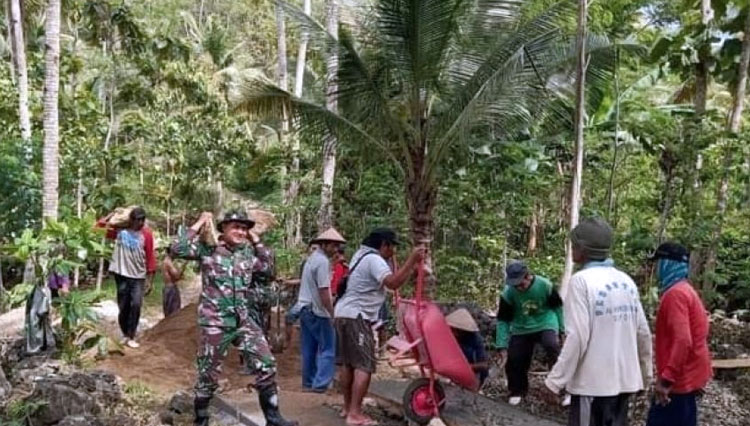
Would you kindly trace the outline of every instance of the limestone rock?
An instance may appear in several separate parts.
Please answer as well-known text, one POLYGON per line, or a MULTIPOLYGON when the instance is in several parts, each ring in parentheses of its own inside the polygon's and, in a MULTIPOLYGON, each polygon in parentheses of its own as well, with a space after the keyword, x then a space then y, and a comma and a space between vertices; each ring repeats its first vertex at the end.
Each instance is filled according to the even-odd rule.
POLYGON ((63 420, 59 422, 56 426, 105 426, 100 420, 93 416, 66 416, 63 420))
POLYGON ((28 398, 33 401, 45 401, 46 403, 34 416, 34 424, 51 425, 55 424, 70 416, 99 415, 102 411, 102 407, 93 396, 89 395, 85 391, 77 389, 59 381, 54 380, 43 380, 37 383, 35 392, 28 398))
POLYGON ((8 397, 10 393, 12 388, 10 383, 7 379, 2 368, 2 365, 0 365, 0 401, 1 401, 8 397))
POLYGON ((171 411, 178 414, 183 414, 192 413, 194 406, 193 395, 187 391, 181 390, 175 393, 170 400, 168 408, 171 411))

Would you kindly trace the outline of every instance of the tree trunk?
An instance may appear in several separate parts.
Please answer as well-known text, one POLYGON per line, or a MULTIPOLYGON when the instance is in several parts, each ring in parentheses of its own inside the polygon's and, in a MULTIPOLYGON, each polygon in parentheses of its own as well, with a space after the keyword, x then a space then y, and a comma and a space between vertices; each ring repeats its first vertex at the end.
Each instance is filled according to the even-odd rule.
MULTIPOLYGON (((300 138, 298 134, 295 134, 292 139, 292 153, 291 176, 290 183, 287 191, 286 200, 291 211, 291 221, 290 228, 293 236, 290 242, 292 246, 296 246, 300 245, 302 240, 301 229, 301 213, 297 201, 300 189, 300 138)), ((301 98, 303 95, 304 81, 304 76, 306 61, 306 54, 309 35, 303 31, 300 42, 296 66, 294 93, 294 97, 301 98)), ((304 0, 304 13, 310 17, 311 12, 311 0, 304 0)))
MULTIPOLYGON (((82 216, 82 206, 83 192, 82 185, 83 187, 82 170, 80 166, 78 169, 76 196, 77 218, 78 216, 79 220, 82 216)), ((74 274, 73 287, 78 289, 80 278, 80 269, 77 265, 74 270, 74 274)))
MULTIPOLYGON (((699 123, 701 123, 705 114, 707 105, 707 95, 709 80, 709 69, 707 48, 705 46, 699 49, 698 57, 699 61, 695 66, 695 84, 694 109, 699 123)), ((707 26, 713 20, 713 13, 710 0, 701 0, 701 11, 702 23, 707 26)), ((703 162, 702 153, 699 151, 696 155, 696 163, 693 186, 694 189, 697 193, 702 185, 700 174, 700 170, 703 162)))
POLYGON ((0 308, 3 304, 3 302, 5 295, 5 290, 3 278, 2 255, 1 257, 0 255, 0 308))
POLYGON ((6 39, 10 45, 9 54, 11 60, 8 65, 9 65, 10 76, 11 82, 14 86, 16 83, 16 74, 14 66, 15 61, 14 56, 15 54, 13 50, 12 40, 13 40, 11 20, 10 18, 11 4, 11 0, 5 0, 5 10, 9 12, 4 13, 4 20, 5 26, 7 30, 6 39))
MULTIPOLYGON (((579 213, 581 201, 581 191, 583 164, 584 148, 585 94, 585 81, 587 62, 586 51, 586 35, 588 0, 579 0, 576 52, 577 59, 576 82, 576 104, 574 121, 575 125, 575 156, 570 195, 569 229, 572 230, 579 223, 579 213)), ((565 267, 560 289, 561 297, 565 297, 567 290, 567 286, 573 271, 573 262, 572 243, 569 236, 566 240, 566 250, 565 267)))
MULTIPOLYGON (((717 213, 714 227, 712 231, 710 244, 706 259, 704 271, 709 273, 706 279, 713 281, 709 274, 715 270, 717 259, 717 254, 728 203, 730 170, 733 159, 732 150, 733 144, 728 140, 723 152, 722 167, 722 175, 717 194, 717 213)), ((750 65, 750 11, 748 11, 744 25, 744 36, 740 61, 738 68, 738 79, 733 98, 733 104, 729 116, 727 126, 732 139, 736 139, 741 127, 741 120, 744 107, 748 74, 748 69, 750 65)), ((704 280, 704 290, 708 286, 713 287, 704 280)))
POLYGON ((664 199, 659 224, 657 239, 658 244, 660 244, 664 241, 664 237, 668 224, 669 216, 671 211, 673 194, 672 193, 672 186, 674 175, 672 170, 667 172, 665 180, 664 199))
MULTIPOLYGON (((304 85, 304 74, 306 63, 306 54, 309 35, 306 31, 302 31, 298 54, 296 66, 295 80, 294 95, 299 98, 302 97, 304 85)), ((304 4, 303 8, 304 12, 307 16, 311 16, 311 0, 304 0, 304 4)))
POLYGON ((202 28, 203 24, 204 8, 205 4, 205 0, 200 0, 199 10, 198 23, 201 28, 202 28))
MULTIPOLYGON (((707 93, 709 81, 709 52, 706 45, 709 41, 704 40, 698 54, 698 63, 696 64, 694 109, 697 115, 701 118, 705 114, 707 101, 707 93)), ((713 19, 714 14, 711 5, 711 0, 701 0, 701 20, 704 26, 708 26, 713 19)))
MULTIPOLYGON (((331 135, 324 141, 322 171, 321 202, 318 214, 318 230, 322 231, 333 225, 334 210, 333 205, 333 189, 337 157, 337 140, 335 136, 331 135)), ((337 83, 338 59, 338 54, 336 50, 328 51, 327 65, 326 106, 330 111, 337 112, 337 102, 336 93, 338 89, 337 83)), ((334 37, 338 39, 338 25, 339 19, 338 0, 328 0, 326 22, 327 31, 334 37)))
POLYGON ((538 231, 539 223, 538 206, 536 203, 533 207, 531 216, 529 222, 529 232, 528 237, 526 254, 530 257, 536 253, 538 242, 538 231))
POLYGON ((10 0, 10 19, 11 47, 14 69, 18 84, 19 110, 19 120, 21 136, 25 143, 30 143, 32 133, 31 128, 29 106, 29 92, 27 70, 25 47, 20 0, 10 0))
MULTIPOLYGON (((102 256, 99 260, 99 262, 96 281, 96 290, 97 292, 101 291, 102 284, 105 270, 104 272, 104 259, 102 256)), ((101 243, 102 245, 106 244, 106 238, 102 238, 101 243)))
POLYGON ((619 149, 620 113, 620 100, 619 77, 619 49, 616 48, 615 55, 614 81, 615 91, 615 133, 613 145, 613 157, 610 171, 608 191, 607 219, 611 224, 613 212, 615 207, 615 179, 619 149))
MULTIPOLYGON (((288 90, 288 82, 287 71, 288 67, 287 56, 287 49, 285 25, 285 21, 283 9, 277 5, 276 10, 277 38, 277 75, 279 82, 279 87, 284 90, 288 90)), ((285 164, 280 172, 282 183, 282 199, 286 209, 284 221, 285 233, 284 244, 286 248, 291 248, 294 244, 295 224, 293 219, 294 215, 288 200, 289 194, 288 188, 286 182, 289 176, 286 165, 285 164)), ((290 126, 289 114, 285 107, 283 112, 282 123, 282 128, 279 134, 279 140, 280 144, 283 148, 287 148, 287 138, 290 126)))
POLYGON ((60 33, 60 19, 61 9, 60 0, 49 0, 46 13, 45 30, 45 73, 43 103, 43 119, 44 137, 43 160, 43 173, 42 214, 43 218, 57 219, 58 211, 59 161, 58 95, 59 85, 60 33))
POLYGON ((422 177, 422 172, 424 165, 424 155, 412 153, 412 162, 415 173, 406 179, 407 209, 408 210, 410 239, 414 247, 422 243, 427 249, 424 260, 427 297, 431 298, 435 296, 435 276, 433 265, 431 249, 434 231, 434 209, 436 205, 437 189, 432 183, 424 181, 422 177))

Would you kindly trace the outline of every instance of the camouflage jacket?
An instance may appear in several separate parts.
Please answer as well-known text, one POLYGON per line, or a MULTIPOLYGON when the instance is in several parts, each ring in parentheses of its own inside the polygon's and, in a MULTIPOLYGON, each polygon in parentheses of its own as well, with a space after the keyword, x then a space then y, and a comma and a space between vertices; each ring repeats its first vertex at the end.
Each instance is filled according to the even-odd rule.
POLYGON ((176 239, 171 246, 172 257, 199 261, 202 275, 202 289, 198 314, 199 326, 236 327, 248 321, 248 306, 253 296, 253 274, 272 276, 272 259, 270 250, 261 244, 257 245, 254 250, 249 244, 231 249, 223 245, 209 246, 199 241, 196 232, 181 226, 176 239))

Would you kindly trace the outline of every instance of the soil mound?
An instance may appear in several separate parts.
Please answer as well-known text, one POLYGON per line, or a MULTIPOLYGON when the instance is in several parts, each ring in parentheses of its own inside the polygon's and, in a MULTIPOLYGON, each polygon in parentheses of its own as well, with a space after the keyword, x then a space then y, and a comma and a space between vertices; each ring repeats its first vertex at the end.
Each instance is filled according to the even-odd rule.
MULTIPOLYGON (((141 347, 137 349, 125 348, 122 355, 115 354, 100 364, 100 368, 114 372, 127 381, 137 380, 148 384, 156 390, 171 394, 180 389, 191 388, 195 383, 196 375, 195 360, 198 349, 199 333, 197 322, 197 303, 191 303, 183 308, 174 315, 164 319, 144 333, 140 341, 141 347)), ((241 365, 238 351, 232 346, 222 367, 221 391, 244 388, 253 381, 253 377, 245 374, 241 365)), ((282 354, 277 354, 277 365, 280 384, 299 382, 300 364, 297 343, 298 338, 295 338, 291 347, 282 354)))
MULTIPOLYGON (((127 381, 139 380, 166 392, 192 387, 196 379, 195 361, 198 345, 197 306, 194 302, 186 306, 173 316, 164 319, 145 333, 140 341, 141 347, 137 349, 124 348, 124 355, 114 355, 102 363, 101 367, 115 372, 127 381)), ((244 385, 249 381, 248 377, 237 374, 240 370, 239 357, 235 350, 231 349, 223 367, 226 376, 233 385, 244 385)))

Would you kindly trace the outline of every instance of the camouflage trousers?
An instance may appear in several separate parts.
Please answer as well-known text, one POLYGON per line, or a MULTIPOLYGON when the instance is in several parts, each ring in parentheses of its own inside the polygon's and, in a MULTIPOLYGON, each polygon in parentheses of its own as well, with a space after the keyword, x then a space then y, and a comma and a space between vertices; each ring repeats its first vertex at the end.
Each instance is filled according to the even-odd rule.
POLYGON ((197 357, 198 378, 195 387, 196 397, 211 398, 217 389, 223 362, 228 352, 230 345, 236 346, 241 353, 247 371, 256 376, 255 387, 263 387, 275 383, 276 363, 261 329, 252 321, 247 321, 239 327, 223 327, 201 326, 199 347, 197 357))

